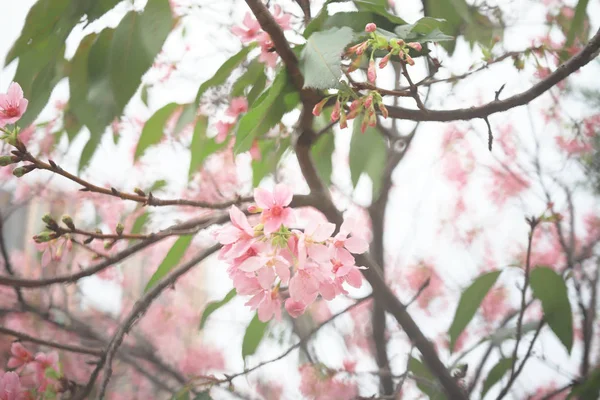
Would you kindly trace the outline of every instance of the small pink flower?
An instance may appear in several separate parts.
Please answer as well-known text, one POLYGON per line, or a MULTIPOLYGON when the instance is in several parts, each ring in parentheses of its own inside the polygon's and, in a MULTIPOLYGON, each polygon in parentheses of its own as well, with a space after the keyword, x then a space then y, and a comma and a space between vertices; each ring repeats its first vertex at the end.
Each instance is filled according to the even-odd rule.
POLYGON ((227 115, 233 118, 237 118, 241 114, 247 112, 248 108, 248 103, 246 97, 236 97, 231 100, 229 108, 226 111, 226 115, 227 115))
POLYGON ((243 43, 248 43, 256 39, 258 35, 261 30, 261 27, 257 20, 255 20, 251 13, 247 12, 245 15, 243 22, 244 27, 239 27, 237 26, 232 28, 232 32, 240 38, 243 43))
POLYGON ((422 45, 420 43, 416 42, 410 42, 412 43, 407 43, 407 46, 413 48, 415 50, 420 52, 422 49, 422 45))
POLYGON ((12 82, 6 94, 0 94, 0 127, 3 127, 8 124, 13 124, 19 120, 26 111, 28 104, 28 100, 23 98, 23 91, 19 84, 15 82, 12 82))
POLYGON ((275 20, 280 26, 284 31, 287 30, 291 29, 291 23, 290 25, 291 15, 283 12, 281 6, 279 5, 275 5, 274 8, 273 16, 275 20))
POLYGON ((11 369, 15 369, 23 366, 32 361, 33 361, 33 354, 26 349, 20 342, 14 342, 11 346, 11 356, 6 366, 11 369))
POLYGON ((281 319, 281 300, 280 300, 277 288, 270 290, 266 290, 254 296, 251 300, 245 303, 253 309, 258 309, 258 316, 260 321, 265 322, 271 320, 274 316, 279 322, 281 319))
POLYGON ((264 224, 264 232, 268 235, 278 230, 281 225, 288 225, 294 222, 293 214, 291 209, 287 207, 291 202, 293 197, 293 193, 290 188, 282 184, 277 184, 273 193, 261 188, 254 189, 254 197, 257 204, 263 210, 262 215, 262 220, 264 224))
POLYGON ((265 32, 261 32, 257 37, 257 41, 261 49, 261 52, 259 56, 259 61, 263 63, 272 68, 276 66, 278 55, 276 51, 273 43, 271 39, 269 34, 265 32))
POLYGON ((376 31, 377 27, 375 23, 368 23, 365 27, 365 32, 371 33, 376 31))
POLYGON ((25 394, 21 385, 20 379, 18 374, 14 372, 5 372, 0 370, 0 400, 20 400, 25 398, 25 394))
POLYGON ((352 233, 353 230, 354 232, 357 228, 356 220, 348 217, 341 226, 340 231, 334 238, 333 244, 336 249, 340 249, 344 248, 351 253, 357 254, 361 254, 367 251, 369 247, 368 242, 363 238, 352 233))
POLYGON ((226 140, 229 133, 234 124, 221 121, 218 121, 215 125, 216 128, 218 133, 215 139, 216 143, 222 143, 226 140))
POLYGON ((290 298, 286 300, 285 305, 286 310, 288 313, 292 318, 296 318, 303 314, 305 311, 307 307, 304 303, 303 303, 290 298))

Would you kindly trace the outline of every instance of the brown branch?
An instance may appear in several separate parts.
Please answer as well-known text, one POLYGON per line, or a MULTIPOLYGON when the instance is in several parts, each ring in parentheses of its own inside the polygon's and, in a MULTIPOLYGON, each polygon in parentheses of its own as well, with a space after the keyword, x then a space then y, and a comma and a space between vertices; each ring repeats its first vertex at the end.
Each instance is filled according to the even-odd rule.
POLYGON ((103 349, 97 349, 85 347, 69 345, 47 340, 42 339, 31 336, 25 333, 16 331, 0 326, 0 334, 12 336, 17 338, 21 341, 29 342, 75 353, 86 354, 100 357, 103 353, 103 349))
POLYGON ((534 85, 529 89, 521 93, 512 96, 504 100, 493 101, 483 106, 449 110, 417 110, 391 106, 388 107, 389 117, 396 118, 419 121, 436 121, 445 122, 459 120, 467 120, 477 118, 483 118, 495 113, 502 112, 528 103, 541 95, 574 72, 587 64, 597 56, 600 48, 600 29, 579 53, 561 65, 552 73, 546 78, 534 85))
POLYGON ((215 245, 199 253, 189 261, 176 268, 166 277, 161 280, 138 300, 132 309, 124 319, 110 341, 92 374, 86 386, 81 392, 77 393, 74 399, 79 400, 85 399, 89 395, 100 372, 103 371, 103 378, 100 389, 99 399, 104 398, 107 386, 112 374, 112 362, 115 355, 125 336, 137 321, 150 306, 157 297, 186 273, 199 263, 218 250, 221 246, 215 245))

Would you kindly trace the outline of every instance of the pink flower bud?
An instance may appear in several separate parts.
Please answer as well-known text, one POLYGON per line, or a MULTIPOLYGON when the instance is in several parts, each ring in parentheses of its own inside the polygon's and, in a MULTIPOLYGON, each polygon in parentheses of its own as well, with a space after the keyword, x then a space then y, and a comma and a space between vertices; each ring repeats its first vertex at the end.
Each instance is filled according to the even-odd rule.
POLYGON ((359 47, 357 49, 356 54, 358 55, 362 55, 364 53, 368 46, 368 44, 365 40, 365 42, 361 43, 359 47))
POLYGON ((339 99, 336 102, 332 111, 331 117, 331 121, 333 122, 339 120, 340 116, 340 112, 341 106, 339 99))
POLYGON ((304 313, 306 309, 306 305, 298 301, 293 300, 290 298, 286 300, 285 304, 285 308, 288 313, 291 317, 296 318, 304 313))
POLYGON ((365 27, 365 31, 369 33, 375 32, 375 31, 377 28, 376 24, 374 23, 368 23, 365 27))
POLYGON ((368 74, 368 79, 371 83, 375 83, 377 75, 376 73, 376 69, 374 60, 371 60, 369 64, 368 71, 367 76, 368 74))
POLYGON ((343 129, 347 128, 347 117, 345 111, 342 109, 340 113, 340 121, 339 126, 342 130, 343 129))
POLYGON ((365 108, 370 108, 372 105, 373 99, 374 98, 370 95, 366 97, 364 103, 365 108))
POLYGON ((407 54, 405 57, 405 59, 406 63, 412 66, 416 65, 415 64, 415 62, 412 57, 411 57, 407 54))
POLYGON ((391 54, 392 53, 388 53, 384 58, 382 58, 379 64, 379 68, 382 69, 386 67, 389 61, 391 54))
POLYGON ((263 210, 256 205, 249 205, 247 209, 249 213, 254 214, 263 212, 261 211, 263 210))
POLYGON ((384 104, 383 103, 379 103, 379 108, 384 118, 388 119, 388 111, 384 104))
POLYGON ((376 127, 377 123, 377 119, 374 110, 372 110, 369 112, 368 119, 368 125, 372 127, 376 127))
POLYGON ((413 48, 415 50, 420 52, 422 49, 422 45, 420 43, 416 42, 410 42, 412 43, 408 43, 407 46, 413 48))
POLYGON ((397 42, 397 44, 401 47, 405 45, 405 44, 404 40, 400 39, 398 39, 397 42))
POLYGON ((313 115, 316 116, 320 116, 322 110, 328 99, 329 98, 325 98, 315 105, 312 111, 313 115))

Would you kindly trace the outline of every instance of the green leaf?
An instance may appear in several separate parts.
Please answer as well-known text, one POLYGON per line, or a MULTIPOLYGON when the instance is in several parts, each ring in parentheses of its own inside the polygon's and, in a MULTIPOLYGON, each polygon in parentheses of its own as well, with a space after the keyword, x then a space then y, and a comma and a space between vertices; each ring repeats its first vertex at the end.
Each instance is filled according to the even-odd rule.
POLYGON ((321 8, 319 12, 309 23, 306 27, 303 33, 304 38, 308 39, 312 34, 323 29, 324 22, 329 18, 327 7, 327 1, 321 8))
POLYGON ((159 281, 164 277, 180 262, 193 239, 193 234, 179 237, 167 254, 164 259, 150 279, 145 288, 144 292, 146 292, 154 286, 159 281))
POLYGON ((385 3, 372 0, 352 0, 360 11, 370 11, 379 15, 385 18, 392 23, 396 25, 403 25, 407 23, 403 19, 392 14, 387 11, 385 3))
POLYGON ((342 74, 341 65, 341 60, 342 54, 346 46, 352 41, 353 33, 351 29, 347 27, 341 28, 333 28, 326 31, 314 33, 310 36, 302 53, 300 62, 300 66, 305 78, 304 88, 328 89, 337 87, 342 74))
POLYGON ((249 64, 245 72, 236 80, 232 86, 231 93, 231 97, 237 97, 245 95, 245 90, 249 87, 253 86, 260 76, 264 74, 265 68, 265 64, 260 62, 258 59, 253 59, 249 64))
POLYGON ((371 22, 375 23, 378 27, 387 30, 392 31, 397 27, 402 26, 395 23, 391 22, 386 18, 376 13, 369 11, 360 11, 356 12, 339 12, 332 15, 323 21, 321 28, 318 30, 325 30, 336 27, 338 28, 347 27, 351 28, 356 34, 365 35, 365 31, 364 30, 366 25, 371 22))
POLYGON ((209 316, 220 308, 225 305, 234 298, 237 294, 236 289, 233 289, 227 293, 221 300, 207 303, 202 314, 199 329, 203 329, 209 316))
POLYGON ((489 372, 483 384, 482 390, 481 399, 483 399, 491 387, 492 387, 498 382, 499 382, 506 372, 510 370, 513 362, 512 358, 501 358, 497 363, 489 372))
POLYGON ((164 126, 178 105, 175 103, 170 103, 155 112, 145 123, 134 154, 134 160, 138 160, 150 146, 157 144, 161 141, 164 133, 164 126))
POLYGON ((335 148, 334 134, 327 132, 321 135, 314 144, 311 149, 312 156, 317 170, 321 178, 328 187, 331 183, 331 175, 333 170, 332 159, 332 155, 335 148))
POLYGON ((97 148, 100 143, 101 138, 98 136, 94 136, 92 135, 84 147, 81 154, 78 166, 78 173, 81 173, 90 163, 97 148))
POLYGON ((201 392, 195 396, 193 400, 211 400, 213 399, 210 394, 210 391, 208 390, 201 392))
POLYGON ((99 18, 114 8, 114 7, 123 0, 88 0, 88 3, 91 3, 91 6, 86 10, 87 18, 87 24, 91 23, 99 18))
POLYGON ((254 188, 258 187, 263 178, 268 175, 275 172, 278 164, 283 155, 290 147, 290 142, 289 137, 278 142, 272 139, 259 141, 258 145, 260 150, 261 156, 260 160, 253 160, 251 164, 253 173, 252 182, 254 188))
POLYGON ((203 94, 210 88, 224 84, 233 71, 235 69, 245 60, 249 52, 256 47, 255 43, 243 48, 237 53, 227 60, 221 66, 212 77, 200 85, 196 97, 195 103, 198 105, 203 94))
POLYGON ((227 141, 221 143, 217 143, 214 138, 208 138, 206 134, 208 122, 207 118, 204 116, 199 116, 196 123, 190 148, 191 154, 191 158, 189 172, 189 178, 200 168, 208 156, 226 147, 227 141))
POLYGON ((377 128, 367 127, 364 134, 360 131, 363 115, 354 120, 349 156, 350 169, 353 186, 355 189, 362 174, 366 174, 370 177, 373 187, 373 202, 377 198, 381 189, 382 178, 385 165, 387 147, 383 137, 377 128))
POLYGON ((110 50, 110 83, 120 114, 140 85, 142 77, 152 65, 156 56, 161 50, 164 43, 174 24, 172 13, 168 0, 149 0, 143 12, 139 13, 134 11, 129 12, 121 21, 116 29, 110 50))
POLYGON ((564 47, 567 48, 571 47, 574 43, 576 38, 580 38, 582 42, 585 41, 586 38, 581 35, 584 31, 584 20, 586 16, 586 11, 589 1, 590 0, 579 0, 575 8, 575 13, 571 22, 571 26, 566 38, 566 41, 564 47))
POLYGON ((149 193, 153 193, 162 189, 167 186, 167 181, 163 179, 161 179, 156 181, 148 188, 147 192, 149 193))
POLYGON ((253 106, 256 100, 266 87, 267 77, 264 71, 257 79, 246 97, 249 107, 253 106))
POLYGON ((472 319, 484 298, 495 283, 500 275, 501 271, 495 271, 483 274, 476 278, 470 286, 463 291, 452 323, 448 332, 450 337, 450 351, 453 351, 457 339, 472 319))
POLYGON ((189 124, 193 122, 196 115, 197 108, 194 103, 190 103, 182 106, 182 111, 176 123, 173 131, 173 135, 177 135, 179 133, 189 124))
POLYGON ((437 382, 437 380, 427 367, 422 362, 412 356, 409 361, 408 368, 409 371, 419 379, 415 380, 418 388, 424 393, 429 396, 429 400, 445 400, 446 398, 442 391, 442 389, 437 382))
POLYGON ((236 138, 236 142, 234 148, 236 154, 247 151, 251 148, 254 139, 259 137, 267 132, 276 125, 290 108, 283 100, 285 95, 293 91, 293 87, 288 83, 286 69, 281 69, 275 78, 271 87, 260 96, 254 103, 252 107, 240 120, 237 127, 236 138))
POLYGON ((549 267, 540 266, 533 269, 530 274, 530 285, 533 292, 533 296, 541 301, 545 320, 570 354, 573 344, 573 320, 571 307, 565 282, 562 277, 549 267))
POLYGON ((143 214, 136 218, 132 227, 131 232, 133 234, 140 234, 148 221, 150 216, 150 212, 144 212, 143 214))
POLYGON ((203 145, 205 141, 206 137, 206 133, 208 125, 208 118, 205 116, 199 116, 196 122, 193 135, 192 141, 190 147, 191 157, 189 169, 188 174, 188 181, 192 176, 202 164, 206 156, 203 152, 203 145))
POLYGON ((254 354, 256 351, 265 334, 268 324, 267 322, 261 322, 258 318, 258 313, 256 313, 246 330, 244 336, 242 346, 242 358, 245 360, 246 357, 254 354))
POLYGON ((596 368, 589 374, 583 383, 576 385, 570 393, 566 400, 577 399, 581 400, 588 399, 596 399, 600 398, 600 368, 596 368))

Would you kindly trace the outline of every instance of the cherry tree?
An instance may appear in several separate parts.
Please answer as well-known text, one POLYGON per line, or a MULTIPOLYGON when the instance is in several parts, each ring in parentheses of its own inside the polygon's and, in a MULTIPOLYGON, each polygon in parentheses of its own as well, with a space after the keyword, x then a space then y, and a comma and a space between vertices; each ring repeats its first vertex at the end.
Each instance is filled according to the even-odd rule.
POLYGON ((521 28, 512 5, 436 0, 398 4, 379 0, 267 2, 247 0, 242 11, 231 5, 199 1, 38 0, 31 8, 4 64, 16 68, 13 80, 0 95, 0 186, 10 193, 10 204, 0 214, 0 399, 266 399, 527 398, 536 399, 597 398, 600 391, 600 353, 598 311, 600 218, 599 193, 600 104, 595 79, 600 43, 593 1, 518 4, 520 13, 534 16, 542 28, 515 35, 511 25, 521 28), (47 209, 24 249, 8 247, 6 223, 14 212, 37 200, 47 209), (90 306, 85 283, 118 287, 119 310, 90 306))

